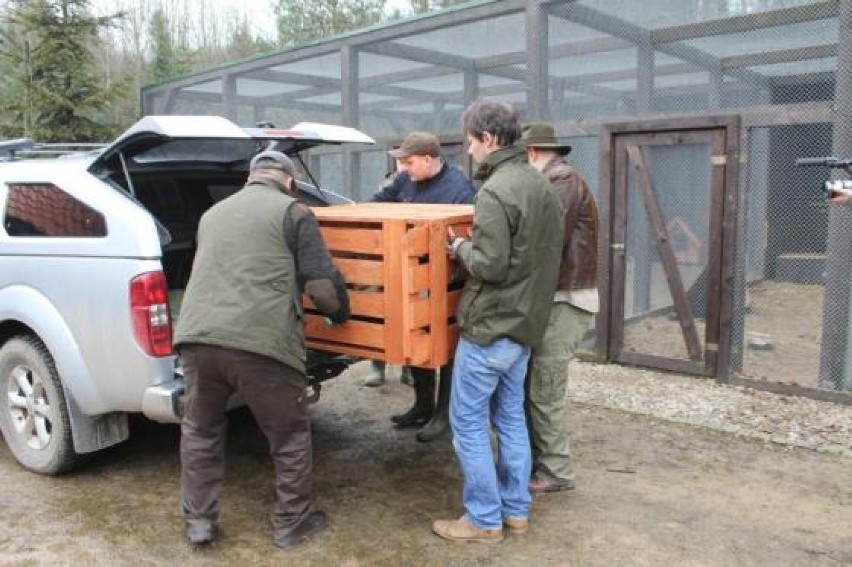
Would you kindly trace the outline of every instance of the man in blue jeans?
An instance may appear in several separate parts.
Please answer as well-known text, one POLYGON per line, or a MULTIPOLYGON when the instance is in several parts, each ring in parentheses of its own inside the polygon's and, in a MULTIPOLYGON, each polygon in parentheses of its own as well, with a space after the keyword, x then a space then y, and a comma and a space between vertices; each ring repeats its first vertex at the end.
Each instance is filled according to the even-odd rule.
POLYGON ((525 148, 514 144, 522 133, 516 110, 507 103, 481 98, 466 109, 462 117, 469 153, 479 165, 476 178, 485 181, 476 199, 472 232, 469 239, 450 234, 449 253, 456 257, 469 274, 457 311, 461 335, 455 356, 450 406, 450 422, 454 438, 454 446, 464 476, 463 499, 465 514, 457 520, 438 520, 433 523, 433 532, 448 540, 493 543, 503 540, 503 527, 514 532, 527 531, 531 496, 528 486, 532 461, 524 410, 524 381, 531 348, 544 334, 558 278, 564 225, 561 206, 545 177, 526 162, 525 148), (497 462, 493 456, 488 432, 489 418, 498 440, 497 462))

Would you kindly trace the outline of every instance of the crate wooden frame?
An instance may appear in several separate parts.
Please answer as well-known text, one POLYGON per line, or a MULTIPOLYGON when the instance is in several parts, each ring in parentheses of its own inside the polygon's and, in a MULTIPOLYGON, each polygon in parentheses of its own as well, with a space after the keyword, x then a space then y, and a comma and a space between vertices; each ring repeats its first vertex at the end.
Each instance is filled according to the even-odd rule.
POLYGON ((451 277, 458 273, 456 263, 447 256, 445 247, 449 226, 459 235, 469 234, 473 216, 473 205, 406 204, 398 203, 360 203, 314 208, 325 242, 348 284, 352 318, 344 325, 328 326, 306 296, 303 302, 306 309, 306 340, 308 348, 420 367, 436 368, 451 361, 459 333, 455 320, 455 314, 461 290, 461 283, 451 277))

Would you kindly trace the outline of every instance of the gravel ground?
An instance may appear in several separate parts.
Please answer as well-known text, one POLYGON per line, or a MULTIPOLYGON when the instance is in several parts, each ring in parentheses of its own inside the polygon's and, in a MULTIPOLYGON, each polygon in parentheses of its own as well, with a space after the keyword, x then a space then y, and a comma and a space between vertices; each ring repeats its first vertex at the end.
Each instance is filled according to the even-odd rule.
POLYGON ((574 360, 569 369, 568 396, 574 403, 596 405, 657 417, 675 422, 697 425, 778 444, 806 448, 829 453, 852 457, 852 406, 766 392, 739 386, 722 385, 711 379, 689 377, 615 365, 605 365, 574 360))

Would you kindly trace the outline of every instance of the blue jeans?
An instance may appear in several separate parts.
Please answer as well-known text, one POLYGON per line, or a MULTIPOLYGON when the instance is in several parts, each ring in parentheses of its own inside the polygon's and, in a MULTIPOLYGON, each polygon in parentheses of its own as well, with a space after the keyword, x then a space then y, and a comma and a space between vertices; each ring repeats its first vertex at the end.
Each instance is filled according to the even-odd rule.
POLYGON ((524 410, 524 383, 530 348, 506 338, 499 339, 487 346, 481 346, 461 337, 455 355, 450 406, 450 421, 453 434, 453 444, 464 475, 463 502, 468 520, 479 529, 501 529, 504 517, 527 518, 531 501, 528 483, 531 472, 531 452, 524 410), (496 468, 488 432, 489 417, 498 439, 498 451, 496 468))

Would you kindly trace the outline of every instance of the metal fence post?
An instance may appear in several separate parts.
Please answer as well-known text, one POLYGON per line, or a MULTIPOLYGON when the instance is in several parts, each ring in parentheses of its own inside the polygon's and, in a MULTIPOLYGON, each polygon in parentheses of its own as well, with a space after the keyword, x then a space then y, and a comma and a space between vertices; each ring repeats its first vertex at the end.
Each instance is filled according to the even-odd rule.
MULTIPOLYGON (((358 94, 359 82, 358 52, 357 48, 346 43, 341 49, 341 79, 342 121, 344 125, 357 128, 359 124, 359 98, 358 94)), ((343 190, 345 195, 356 200, 359 196, 360 176, 360 155, 350 147, 343 147, 342 152, 343 190)))
POLYGON ((526 9, 527 63, 527 86, 528 120, 546 120, 548 116, 548 96, 549 84, 548 61, 548 13, 542 5, 539 0, 527 0, 526 9))
MULTIPOLYGON (((849 340, 852 320, 852 232, 852 208, 831 206, 828 223, 825 292, 823 312, 822 345, 820 359, 819 387, 825 389, 852 390, 852 344, 849 340)), ((833 139, 833 153, 839 157, 849 157, 852 150, 852 32, 852 0, 841 0, 838 22, 839 34, 837 53, 838 64, 835 86, 835 103, 833 139)))

